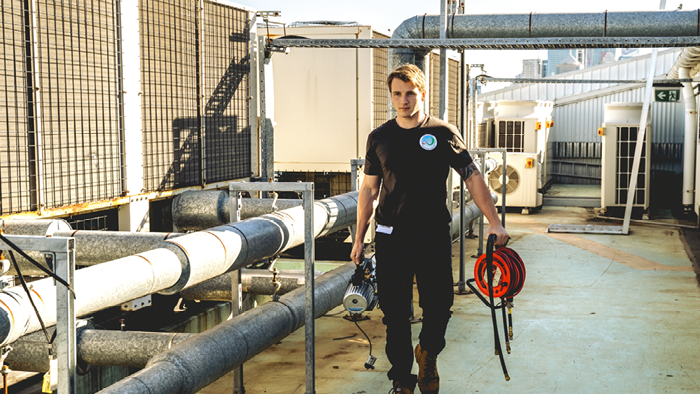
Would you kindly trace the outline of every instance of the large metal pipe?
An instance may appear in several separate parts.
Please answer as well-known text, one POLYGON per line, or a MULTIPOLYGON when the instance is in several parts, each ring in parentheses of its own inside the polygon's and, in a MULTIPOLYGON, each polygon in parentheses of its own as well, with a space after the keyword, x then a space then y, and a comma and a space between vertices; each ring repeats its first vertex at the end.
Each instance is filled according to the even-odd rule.
MULTIPOLYGON (((72 230, 67 222, 53 219, 49 220, 38 219, 32 220, 20 220, 10 219, 3 221, 2 228, 5 233, 11 235, 24 235, 66 237, 75 237, 77 246, 75 260, 78 266, 90 266, 147 251, 157 247, 162 241, 185 235, 180 233, 119 232, 107 231, 72 230)), ((45 275, 45 273, 15 252, 15 257, 23 275, 45 275)), ((26 252, 29 256, 46 268, 49 268, 44 257, 38 252, 26 252)), ((12 275, 16 274, 14 268, 7 273, 12 275)))
MULTIPOLYGON (((232 287, 230 274, 225 274, 203 282, 188 288, 184 290, 180 293, 183 298, 190 300, 213 301, 232 301, 232 287)), ((240 269, 242 291, 247 293, 259 295, 272 295, 275 291, 275 286, 272 282, 273 275, 270 271, 262 269, 240 269)), ((281 295, 288 293, 297 288, 305 285, 305 272, 300 270, 280 270, 277 279, 282 285, 276 294, 281 295)), ((322 275, 322 271, 316 271, 315 277, 322 275)))
MULTIPOLYGON (((683 174, 683 184, 682 203, 688 213, 694 209, 694 194, 695 188, 694 184, 695 178, 696 134, 696 119, 697 115, 696 102, 692 83, 684 82, 682 88, 685 108, 684 137, 683 174)), ((681 79, 690 78, 689 68, 679 68, 678 72, 681 79)))
MULTIPOLYGON (((187 333, 96 330, 91 324, 84 324, 76 329, 76 340, 78 361, 79 365, 123 366, 134 368, 144 368, 150 359, 197 335, 187 333)), ((8 355, 6 362, 10 368, 16 371, 39 372, 47 372, 49 368, 49 356, 45 337, 43 332, 36 332, 20 338, 12 344, 13 349, 8 355)), ((50 327, 48 331, 50 336, 56 328, 50 327)), ((56 346, 54 342, 53 351, 56 355, 56 346)))
MULTIPOLYGON (((230 271, 238 269, 303 243, 304 239, 304 213, 301 206, 200 232, 187 234, 175 239, 162 242, 158 248, 135 255, 78 270, 75 274, 75 310, 78 317, 153 293, 174 294, 188 287, 230 271)), ((0 344, 6 344, 14 341, 21 336, 39 330, 40 325, 22 288, 16 286, 0 292, 0 344)), ((353 224, 356 217, 357 191, 317 201, 314 205, 314 237, 322 236, 353 224)), ((32 296, 40 311, 44 322, 48 325, 56 324, 56 293, 53 279, 47 278, 32 283, 32 296)))
MULTIPOLYGON (((209 191, 188 191, 174 198, 170 208, 172 212, 173 224, 180 231, 195 231, 230 223, 230 217, 229 196, 228 191, 217 190, 209 191)), ((302 205, 302 199, 288 199, 265 199, 247 198, 241 200, 241 219, 245 219, 265 215, 273 212, 273 200, 276 210, 283 210, 302 205)))
MULTIPOLYGON (((23 219, 0 219, 0 229, 4 234, 13 235, 44 236, 51 236, 58 231, 71 231, 71 226, 65 220, 59 219, 45 219, 41 220, 23 219)), ((45 275, 45 273, 36 267, 16 252, 13 253, 23 275, 45 275)), ((44 267, 48 267, 45 258, 37 251, 30 251, 26 253, 44 267)), ((7 275, 17 275, 16 271, 13 266, 7 273, 7 275)), ((11 258, 6 254, 6 258, 11 258)))
POLYGON ((682 49, 679 55, 674 64, 670 70, 667 74, 668 78, 673 79, 679 78, 679 72, 680 68, 686 68, 691 70, 696 67, 700 64, 700 47, 687 47, 682 49))
MULTIPOLYGON (((246 312, 203 333, 170 350, 155 356, 148 364, 146 368, 97 393, 103 394, 111 393, 118 394, 148 394, 195 393, 210 384, 236 367, 303 326, 305 317, 304 297, 304 288, 299 288, 282 297, 278 302, 270 302, 246 312)), ((315 317, 320 317, 341 303, 346 287, 355 268, 354 263, 348 263, 321 276, 315 283, 314 295, 315 309, 315 317)))
MULTIPOLYGON (((533 13, 527 14, 449 15, 447 38, 482 38, 486 39, 590 37, 667 37, 696 36, 700 35, 699 10, 685 11, 669 11, 619 12, 548 14, 533 13)), ((440 37, 440 15, 419 15, 403 21, 393 32, 392 39, 435 39, 440 37)), ((392 70, 400 64, 409 63, 421 66, 418 60, 422 63, 425 52, 416 52, 411 49, 389 49, 389 69, 392 70)))

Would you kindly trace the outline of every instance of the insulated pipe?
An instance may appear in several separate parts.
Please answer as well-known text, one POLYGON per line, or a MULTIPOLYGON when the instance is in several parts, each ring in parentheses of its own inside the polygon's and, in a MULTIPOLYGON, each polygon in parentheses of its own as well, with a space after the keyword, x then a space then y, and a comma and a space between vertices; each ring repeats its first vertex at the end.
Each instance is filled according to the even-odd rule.
MULTIPOLYGON (((608 37, 667 37, 696 36, 700 35, 698 10, 686 11, 669 11, 623 12, 545 14, 532 13, 528 14, 450 15, 448 21, 448 38, 473 38, 496 39, 519 38, 608 37)), ((437 39, 440 35, 440 15, 420 15, 405 20, 394 31, 391 39, 437 39)), ((419 64, 418 57, 422 63, 425 52, 416 52, 411 49, 389 49, 389 71, 404 63, 416 64, 423 69, 424 65, 419 64)))
POLYGON ((692 69, 697 66, 700 62, 700 47, 687 47, 682 49, 679 55, 671 69, 667 74, 668 78, 673 79, 679 78, 679 68, 685 68, 692 69))
MULTIPOLYGON (((196 393, 228 372, 303 326, 305 314, 305 295, 303 287, 284 295, 278 302, 270 302, 246 312, 188 340, 180 345, 156 356, 149 362, 146 368, 98 392, 102 394, 147 394, 196 393)), ((348 263, 321 276, 315 282, 314 297, 316 317, 319 317, 341 304, 348 283, 355 269, 354 263, 348 263)))
MULTIPOLYGON (((684 82, 682 91, 685 104, 684 141, 683 170, 683 187, 682 202, 687 212, 693 210, 694 199, 695 159, 696 139, 695 135, 696 131, 696 119, 697 115, 696 104, 696 100, 691 82, 684 82)), ((678 72, 681 79, 690 77, 688 68, 679 68, 678 72)))
MULTIPOLYGON (((47 220, 43 219, 29 220, 18 220, 10 219, 4 221, 4 233, 11 235, 24 235, 66 237, 75 237, 77 246, 75 260, 77 265, 90 266, 125 257, 153 249, 162 241, 184 235, 180 233, 119 232, 109 231, 71 230, 70 225, 62 220, 47 220)), ((46 274, 16 252, 15 257, 23 275, 44 275, 46 274)), ((38 262, 48 269, 45 258, 38 252, 26 252, 38 262)), ((8 273, 12 275, 16 274, 13 267, 8 273)))
MULTIPOLYGON (((75 316, 82 316, 153 293, 175 294, 187 287, 274 255, 304 242, 304 213, 301 206, 200 232, 186 234, 173 240, 164 241, 155 249, 102 264, 75 271, 75 316)), ((40 325, 22 288, 16 286, 0 292, 0 346, 12 342, 23 335, 39 330, 40 325)), ((353 224, 356 218, 357 191, 317 201, 314 205, 314 237, 322 236, 353 224)), ((53 325, 56 321, 56 292, 53 279, 47 278, 32 283, 32 295, 46 325, 53 325)))
MULTIPOLYGON (((190 287, 184 290, 180 293, 183 298, 189 300, 212 301, 232 301, 232 295, 231 274, 225 274, 190 287)), ((240 270, 242 291, 248 293, 258 295, 271 295, 275 292, 275 287, 272 283, 273 274, 269 271, 264 269, 246 269, 244 268, 240 270)), ((277 294, 282 295, 288 293, 296 288, 304 286, 305 282, 305 272, 301 270, 279 270, 277 280, 282 284, 277 294)), ((322 275, 323 271, 315 271, 315 277, 322 275)))
MULTIPOLYGON (((59 219, 0 219, 0 228, 4 234, 13 235, 44 236, 51 236, 58 231, 71 231, 71 226, 65 220, 59 219)), ((30 263, 18 253, 14 252, 13 254, 24 275, 45 275, 45 273, 30 263)), ((25 252, 36 261, 46 267, 48 267, 44 257, 39 251, 30 251, 25 252)), ((17 273, 13 265, 5 275, 16 275, 17 273)), ((6 252, 5 257, 9 260, 9 256, 6 252)))
MULTIPOLYGON (((91 324, 83 325, 76 330, 76 340, 78 361, 79 365, 123 366, 133 368, 144 368, 150 359, 193 337, 198 334, 163 332, 116 331, 94 329, 91 324)), ((49 357, 44 332, 36 332, 20 338, 12 344, 13 349, 8 355, 6 362, 12 370, 32 372, 47 372, 49 368, 49 357)), ((56 328, 52 327, 47 329, 50 336, 56 328)), ((54 342, 53 351, 56 355, 56 346, 54 342)))
MULTIPOLYGON (((211 191, 187 191, 174 198, 171 205, 173 224, 180 231, 195 231, 230 223, 229 194, 227 190, 213 190, 211 191)), ((271 213, 272 211, 273 199, 265 199, 247 198, 241 200, 241 219, 245 219, 271 213)), ((275 204, 279 211, 302 205, 302 200, 288 199, 278 199, 275 204)))

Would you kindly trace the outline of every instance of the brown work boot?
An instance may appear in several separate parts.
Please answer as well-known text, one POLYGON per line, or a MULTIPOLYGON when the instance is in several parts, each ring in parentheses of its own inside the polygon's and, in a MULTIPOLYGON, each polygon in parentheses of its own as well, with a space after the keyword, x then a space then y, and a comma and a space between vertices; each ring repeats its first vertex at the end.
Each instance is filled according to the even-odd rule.
POLYGON ((430 357, 427 352, 422 349, 420 343, 416 347, 415 352, 416 360, 419 366, 418 385, 422 394, 438 394, 439 390, 439 377, 437 369, 437 357, 430 357))
POLYGON ((392 391, 391 389, 390 394, 414 394, 413 388, 409 388, 401 385, 401 383, 397 381, 394 381, 392 391))

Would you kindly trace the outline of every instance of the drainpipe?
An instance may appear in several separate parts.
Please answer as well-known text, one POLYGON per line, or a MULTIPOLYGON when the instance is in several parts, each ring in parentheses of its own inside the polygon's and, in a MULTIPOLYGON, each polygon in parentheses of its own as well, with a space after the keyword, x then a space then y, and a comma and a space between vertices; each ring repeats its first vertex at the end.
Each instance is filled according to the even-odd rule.
MULTIPOLYGON (((157 293, 169 295, 201 282, 272 256, 290 248, 304 243, 304 212, 302 206, 186 235, 160 243, 157 249, 75 271, 75 316, 82 316, 150 294, 157 293)), ((39 330, 40 324, 33 311, 26 294, 21 287, 16 286, 0 292, 0 345, 11 343, 21 336, 39 330)), ((356 219, 357 191, 314 202, 314 237, 322 236, 352 225, 356 219)), ((46 325, 54 325, 56 321, 56 292, 53 278, 47 278, 32 283, 32 296, 46 325)))
MULTIPOLYGON (((683 187, 682 202, 684 207, 684 211, 688 213, 694 210, 694 190, 695 192, 694 182, 695 175, 696 123, 695 125, 697 113, 696 106, 696 100, 691 82, 685 82, 682 89, 685 106, 685 122, 683 166, 683 187)), ((682 67, 678 69, 679 79, 690 78, 689 72, 689 68, 682 67)))

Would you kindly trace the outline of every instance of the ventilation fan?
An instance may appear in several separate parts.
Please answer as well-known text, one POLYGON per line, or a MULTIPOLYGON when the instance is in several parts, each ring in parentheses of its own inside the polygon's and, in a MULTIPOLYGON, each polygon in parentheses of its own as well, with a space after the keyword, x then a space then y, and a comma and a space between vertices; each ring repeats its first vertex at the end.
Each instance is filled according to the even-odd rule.
MULTIPOLYGON (((507 165, 506 178, 506 195, 510 195, 515 192, 518 188, 520 183, 520 176, 518 172, 514 167, 507 165)), ((495 170, 490 172, 489 177, 489 185, 491 189, 499 193, 501 192, 502 188, 503 166, 501 163, 495 170)))

